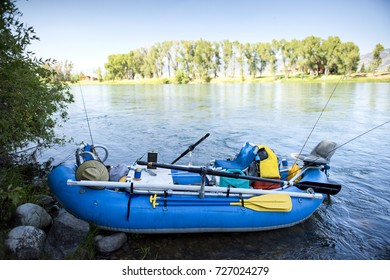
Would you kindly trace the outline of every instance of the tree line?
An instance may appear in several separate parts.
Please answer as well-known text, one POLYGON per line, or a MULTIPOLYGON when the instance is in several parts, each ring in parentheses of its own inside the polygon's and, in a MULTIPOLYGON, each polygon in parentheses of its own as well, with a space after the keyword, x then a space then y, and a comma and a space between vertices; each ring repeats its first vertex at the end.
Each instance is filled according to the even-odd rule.
POLYGON ((213 42, 202 39, 194 41, 185 40, 169 41, 154 44, 149 48, 141 48, 133 50, 126 54, 113 54, 108 57, 108 61, 105 65, 106 74, 105 78, 109 80, 144 78, 152 78, 173 77, 179 82, 186 82, 197 79, 208 81, 217 77, 231 77, 244 79, 248 74, 251 78, 260 77, 266 72, 274 76, 279 69, 286 77, 297 73, 314 75, 325 74, 339 74, 348 75, 357 70, 360 57, 358 46, 352 42, 342 42, 338 36, 331 36, 326 39, 314 36, 309 36, 301 40, 293 39, 289 41, 284 39, 263 43, 243 43, 226 40, 213 42), (277 70, 277 62, 280 58, 282 65, 277 70))

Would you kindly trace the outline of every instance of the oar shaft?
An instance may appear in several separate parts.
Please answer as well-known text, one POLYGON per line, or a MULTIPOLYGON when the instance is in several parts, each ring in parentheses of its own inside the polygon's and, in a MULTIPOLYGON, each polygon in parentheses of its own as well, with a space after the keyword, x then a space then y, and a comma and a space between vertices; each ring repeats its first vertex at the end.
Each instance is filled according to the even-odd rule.
MULTIPOLYGON (((172 195, 177 196, 184 196, 188 197, 195 196, 199 197, 199 192, 187 191, 183 191, 163 190, 158 190, 134 189, 133 192, 134 194, 149 195, 155 195, 153 194, 160 195, 170 195, 170 198, 172 195)), ((218 197, 220 198, 225 197, 226 199, 226 194, 222 193, 207 192, 205 195, 207 197, 218 197)), ((232 193, 228 196, 230 197, 239 198, 249 198, 254 196, 250 194, 238 194, 232 193)), ((157 200, 160 201, 162 200, 157 200)))
POLYGON ((207 138, 210 134, 211 133, 208 133, 205 135, 195 143, 189 146, 187 150, 183 152, 180 156, 173 161, 172 162, 171 164, 174 164, 183 157, 190 152, 194 150, 197 145, 198 145, 207 138))
MULTIPOLYGON (((166 201, 166 206, 228 206, 231 204, 228 202, 193 202, 187 201, 189 202, 182 201, 184 202, 176 201, 166 201)), ((162 206, 164 205, 164 201, 158 200, 156 205, 162 206)))
MULTIPOLYGON (((66 184, 73 186, 86 186, 92 187, 97 186, 111 188, 130 188, 132 183, 134 189, 141 190, 172 190, 185 191, 198 192, 201 190, 201 186, 187 185, 154 184, 150 183, 135 182, 131 183, 125 182, 119 182, 97 181, 78 181, 68 180, 66 184)), ((291 197, 312 198, 317 199, 321 199, 324 197, 320 194, 314 194, 295 192, 291 192, 254 189, 244 189, 232 188, 228 189, 223 187, 205 187, 205 192, 220 193, 243 194, 259 195, 262 194, 278 194, 282 193, 290 195, 291 197)))
POLYGON ((283 184, 286 186, 295 186, 301 189, 305 189, 312 188, 321 193, 330 194, 337 194, 341 188, 341 184, 335 184, 316 182, 295 183, 293 182, 273 179, 251 176, 244 175, 222 171, 215 170, 204 167, 199 167, 174 165, 158 163, 150 162, 138 161, 137 163, 140 165, 146 165, 152 167, 164 168, 169 169, 176 170, 187 171, 191 173, 197 173, 203 175, 203 174, 237 179, 241 179, 266 182, 278 184, 283 184))
POLYGON ((203 199, 190 201, 186 200, 181 201, 179 200, 170 200, 165 198, 164 200, 158 200, 157 196, 155 195, 150 196, 150 202, 154 208, 159 205, 170 206, 240 206, 244 207, 249 208, 256 211, 290 211, 292 207, 292 202, 291 197, 285 194, 281 193, 282 194, 270 194, 252 197, 248 199, 243 199, 231 201, 232 200, 227 201, 221 197, 220 201, 208 201, 203 199))
POLYGON ((157 202, 163 202, 164 200, 168 202, 186 202, 205 203, 226 203, 237 202, 239 197, 230 198, 222 197, 209 199, 205 198, 195 200, 190 198, 185 198, 169 197, 163 198, 165 197, 158 197, 156 198, 157 202))
POLYGON ((175 170, 186 171, 192 173, 205 174, 223 177, 238 179, 242 179, 258 181, 262 181, 272 183, 283 183, 288 184, 289 182, 288 181, 284 181, 272 179, 256 177, 254 176, 249 176, 233 173, 226 172, 224 171, 220 171, 209 169, 205 167, 201 167, 185 166, 165 164, 159 163, 140 161, 136 162, 140 165, 146 165, 151 167, 155 167, 175 170))

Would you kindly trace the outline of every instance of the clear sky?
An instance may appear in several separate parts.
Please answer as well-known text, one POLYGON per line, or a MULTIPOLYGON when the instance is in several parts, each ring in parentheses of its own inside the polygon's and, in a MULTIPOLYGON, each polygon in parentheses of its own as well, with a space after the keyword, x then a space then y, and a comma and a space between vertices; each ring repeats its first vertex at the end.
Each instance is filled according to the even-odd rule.
POLYGON ((40 40, 33 43, 31 48, 39 58, 52 58, 61 61, 69 60, 73 62, 75 71, 92 71, 98 67, 103 68, 109 54, 124 53, 142 47, 149 47, 155 43, 167 40, 196 40, 201 38, 212 41, 227 40, 237 40, 243 43, 270 42, 274 39, 302 39, 311 34, 325 39, 329 36, 339 36, 343 42, 351 41, 359 46, 361 54, 370 53, 378 42, 386 48, 390 48, 390 0, 227 0, 107 0, 17 0, 16 5, 23 14, 22 22, 34 28, 40 40))

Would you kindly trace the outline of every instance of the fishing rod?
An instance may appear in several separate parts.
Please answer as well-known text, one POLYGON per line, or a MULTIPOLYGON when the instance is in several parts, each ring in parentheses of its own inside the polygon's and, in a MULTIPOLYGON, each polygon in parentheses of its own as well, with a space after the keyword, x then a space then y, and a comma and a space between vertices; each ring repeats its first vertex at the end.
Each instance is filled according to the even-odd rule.
POLYGON ((370 129, 369 130, 364 132, 349 140, 340 145, 335 147, 335 148, 328 152, 328 154, 329 154, 338 149, 355 140, 367 134, 372 131, 385 125, 389 123, 390 123, 390 120, 387 121, 370 129))
POLYGON ((108 152, 106 147, 101 145, 94 145, 93 137, 92 135, 91 128, 88 115, 84 98, 80 82, 79 81, 79 86, 83 104, 88 127, 91 140, 91 151, 97 158, 100 162, 104 162, 107 158, 108 156, 108 152), (104 149, 106 153, 104 158, 103 159, 103 160, 100 158, 96 150, 98 147, 104 149))
POLYGON ((338 86, 344 77, 343 75, 338 81, 332 92, 329 97, 321 112, 316 121, 310 132, 303 145, 300 151, 299 150, 298 156, 295 160, 294 164, 296 164, 297 161, 299 157, 302 153, 308 141, 317 125, 323 114, 330 101, 334 94, 338 86))
POLYGON ((94 147, 94 143, 91 130, 90 124, 85 102, 81 86, 80 82, 79 85, 81 95, 84 108, 86 118, 88 127, 91 140, 92 147, 93 145, 94 147))
MULTIPOLYGON (((372 131, 381 127, 389 123, 390 123, 390 120, 387 121, 376 126, 356 136, 340 145, 337 146, 326 153, 323 157, 319 156, 315 159, 310 161, 310 164, 313 164, 320 161, 322 159, 333 153, 336 150, 359 138, 367 134, 372 131)), ((296 157, 295 163, 300 158, 296 157)), ((303 161, 305 161, 304 158, 303 161)))

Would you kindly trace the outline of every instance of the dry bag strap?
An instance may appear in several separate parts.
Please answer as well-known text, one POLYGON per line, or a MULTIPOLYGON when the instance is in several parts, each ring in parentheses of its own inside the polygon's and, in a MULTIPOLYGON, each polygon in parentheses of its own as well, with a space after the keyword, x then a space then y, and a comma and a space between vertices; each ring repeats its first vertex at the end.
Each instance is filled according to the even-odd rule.
POLYGON ((130 206, 133 193, 133 187, 134 189, 133 182, 131 182, 130 191, 128 202, 127 209, 127 213, 126 218, 128 222, 130 215, 130 206))

